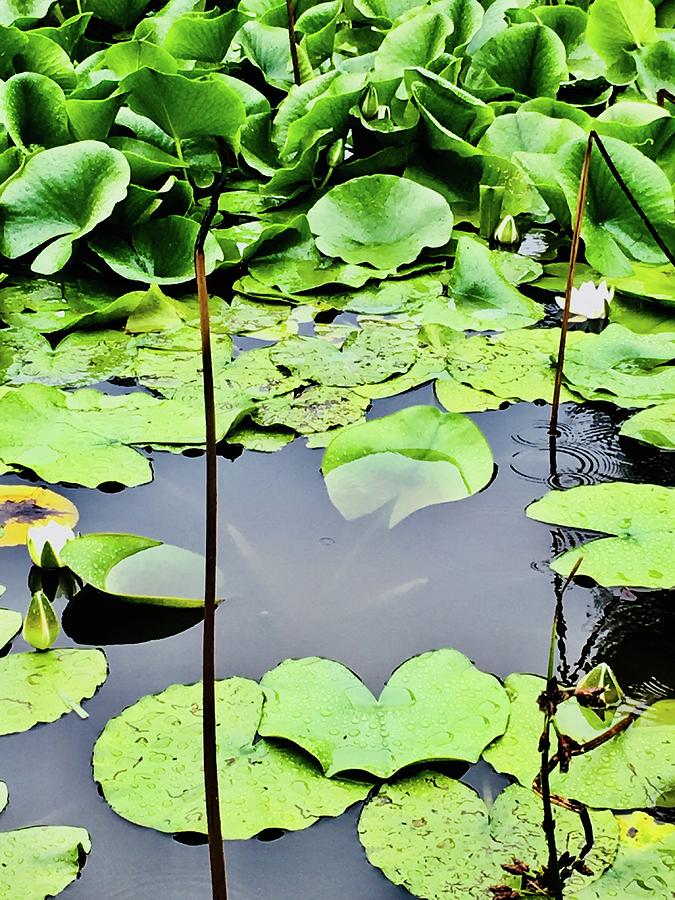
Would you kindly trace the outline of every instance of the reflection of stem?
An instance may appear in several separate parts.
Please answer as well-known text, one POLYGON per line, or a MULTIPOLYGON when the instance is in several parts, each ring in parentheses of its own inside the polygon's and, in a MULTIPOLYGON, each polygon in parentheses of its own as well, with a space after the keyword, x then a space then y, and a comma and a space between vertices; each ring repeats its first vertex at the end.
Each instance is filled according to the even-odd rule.
POLYGON ((217 483, 216 418, 214 386, 204 248, 210 225, 217 210, 218 198, 222 184, 222 178, 214 190, 210 206, 201 224, 195 247, 195 268, 199 300, 206 439, 206 535, 202 683, 203 729, 203 756, 208 836, 213 900, 227 900, 226 868, 220 814, 218 774, 215 682, 215 626, 217 558, 217 483))
POLYGON ((296 34, 295 29, 295 13, 293 5, 293 0, 286 0, 287 16, 287 24, 291 57, 295 84, 300 85, 302 81, 298 55, 296 34))

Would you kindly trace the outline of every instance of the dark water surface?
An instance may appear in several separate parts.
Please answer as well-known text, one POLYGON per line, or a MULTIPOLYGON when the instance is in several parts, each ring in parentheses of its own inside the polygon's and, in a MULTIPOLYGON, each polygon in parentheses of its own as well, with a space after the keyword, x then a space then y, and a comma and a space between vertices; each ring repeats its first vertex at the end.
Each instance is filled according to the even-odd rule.
MULTIPOLYGON (((548 490, 547 407, 519 404, 506 410, 472 415, 490 443, 499 469, 490 487, 470 499, 421 510, 389 531, 382 513, 349 524, 330 504, 319 469, 323 451, 308 451, 301 440, 272 455, 247 452, 234 461, 220 460, 220 563, 226 577, 228 600, 218 613, 218 676, 242 675, 256 679, 284 658, 320 655, 343 661, 377 694, 398 664, 422 651, 451 645, 469 656, 480 668, 502 676, 514 671, 544 672, 554 600, 554 577, 547 565, 553 543, 568 547, 584 535, 527 520, 522 510, 548 490)), ((9 785, 11 802, 2 817, 2 830, 34 824, 72 824, 88 828, 94 848, 81 878, 63 896, 77 900, 205 900, 210 897, 207 850, 125 822, 107 807, 91 777, 90 750, 107 720, 143 695, 200 678, 201 631, 194 619, 156 609, 110 605, 91 614, 84 599, 70 608, 63 621, 69 634, 80 642, 106 648, 111 677, 86 707, 91 717, 84 722, 73 715, 1 741, 0 775, 9 785)), ((368 865, 355 832, 358 809, 276 840, 227 843, 231 900, 388 900, 410 896, 368 865)), ((673 613, 662 593, 636 593, 573 585, 564 597, 571 664, 587 644, 583 669, 603 659, 612 664, 626 688, 641 695, 673 693, 672 635, 673 613)), ((133 531, 201 552, 203 544, 203 460, 156 453, 154 483, 116 494, 62 489, 79 507, 81 531, 133 531)), ((617 424, 603 408, 564 408, 559 454, 559 483, 564 487, 619 479, 672 484, 674 464, 632 442, 618 444, 617 424)), ((1 550, 0 581, 9 587, 0 604, 25 611, 28 599, 26 551, 17 548, 1 550)), ((505 781, 481 763, 464 778, 486 795, 493 796, 505 781)), ((372 415, 384 415, 404 405, 435 402, 427 388, 377 404, 372 415)))

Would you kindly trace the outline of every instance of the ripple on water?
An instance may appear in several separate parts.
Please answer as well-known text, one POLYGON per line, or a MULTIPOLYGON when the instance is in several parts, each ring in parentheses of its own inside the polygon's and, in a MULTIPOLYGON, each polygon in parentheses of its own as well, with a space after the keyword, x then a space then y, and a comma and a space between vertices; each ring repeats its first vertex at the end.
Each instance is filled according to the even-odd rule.
POLYGON ((527 480, 554 488, 567 488, 618 480, 671 484, 675 478, 675 461, 669 455, 643 444, 619 438, 619 428, 627 416, 626 411, 614 409, 606 405, 584 405, 578 406, 563 406, 560 411, 559 432, 555 445, 555 469, 551 463, 551 447, 548 432, 549 407, 542 409, 542 415, 524 432, 511 436, 518 448, 513 454, 510 466, 514 472, 527 480))

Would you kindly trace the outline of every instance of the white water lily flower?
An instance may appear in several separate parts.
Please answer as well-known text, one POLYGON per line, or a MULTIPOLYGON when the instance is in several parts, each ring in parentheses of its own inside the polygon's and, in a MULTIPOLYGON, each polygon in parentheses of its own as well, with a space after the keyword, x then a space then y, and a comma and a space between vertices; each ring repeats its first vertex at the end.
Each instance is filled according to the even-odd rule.
POLYGON ((72 528, 53 522, 36 525, 29 528, 27 538, 27 548, 32 561, 38 567, 51 569, 63 567, 60 557, 60 552, 67 543, 75 538, 75 534, 72 528))
MULTIPOLYGON (((575 287, 572 288, 570 304, 570 322, 581 322, 591 319, 603 319, 607 317, 609 305, 614 295, 614 288, 608 288, 605 279, 597 286, 591 281, 584 282, 579 288, 575 287)), ((565 296, 556 296, 556 302, 562 310, 565 305, 565 296)))

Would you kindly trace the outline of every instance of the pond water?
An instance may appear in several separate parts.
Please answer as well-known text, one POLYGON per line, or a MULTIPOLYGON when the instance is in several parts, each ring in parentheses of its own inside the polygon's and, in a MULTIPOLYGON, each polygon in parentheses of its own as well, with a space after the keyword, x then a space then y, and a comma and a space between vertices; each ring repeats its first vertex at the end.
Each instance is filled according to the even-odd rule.
MULTIPOLYGON (((555 577, 547 565, 553 550, 582 536, 527 519, 522 510, 549 489, 548 407, 522 403, 504 410, 473 415, 491 445, 498 468, 488 488, 466 500, 423 509, 390 530, 383 512, 350 523, 344 520, 330 502, 319 469, 322 451, 308 450, 301 439, 272 455, 246 452, 234 460, 220 458, 220 564, 226 576, 227 602, 218 610, 218 676, 241 675, 256 679, 284 658, 318 655, 344 661, 376 694, 399 663, 422 651, 447 646, 458 648, 483 669, 502 677, 513 671, 544 672, 555 597, 555 577)), ((3 739, 2 775, 11 788, 12 802, 3 815, 3 829, 30 824, 75 824, 88 828, 94 847, 81 879, 67 890, 71 900, 147 898, 204 900, 211 896, 207 847, 178 841, 120 819, 98 794, 89 769, 92 746, 107 720, 143 695, 200 679, 201 631, 195 614, 119 604, 89 605, 85 597, 65 611, 62 647, 74 643, 105 647, 111 676, 88 707, 89 720, 68 716, 51 725, 3 739)), ((227 845, 231 900, 322 898, 376 900, 409 896, 368 864, 355 832, 358 807, 335 819, 324 819, 305 831, 227 845)), ((673 611, 662 594, 603 589, 574 583, 565 595, 568 656, 572 670, 580 653, 585 670, 603 659, 612 665, 625 688, 634 695, 660 697, 675 690, 672 668, 673 611)), ((119 494, 62 489, 79 507, 81 531, 131 531, 199 551, 203 549, 204 459, 154 454, 154 482, 119 494)), ((675 465, 635 443, 618 443, 618 418, 602 406, 562 407, 558 483, 565 487, 618 479, 672 484, 675 465)), ((0 580, 9 587, 2 604, 24 612, 28 599, 25 549, 3 550, 0 580)), ((430 387, 374 404, 370 418, 416 403, 435 404, 430 387)), ((468 779, 484 796, 493 796, 505 782, 483 762, 471 769, 468 779)))

